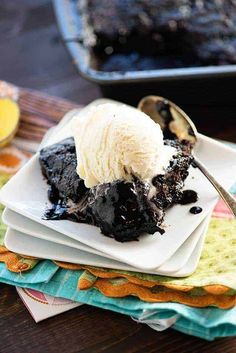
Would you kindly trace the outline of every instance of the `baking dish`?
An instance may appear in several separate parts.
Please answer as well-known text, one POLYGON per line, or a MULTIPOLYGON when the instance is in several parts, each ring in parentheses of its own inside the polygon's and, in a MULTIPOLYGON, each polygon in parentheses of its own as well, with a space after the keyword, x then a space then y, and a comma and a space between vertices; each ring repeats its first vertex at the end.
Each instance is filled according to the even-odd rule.
POLYGON ((100 87, 104 96, 132 104, 136 104, 141 97, 150 94, 156 94, 164 96, 175 101, 179 104, 189 105, 196 104, 220 104, 225 103, 229 104, 235 102, 234 86, 236 82, 236 65, 209 66, 205 67, 181 68, 135 71, 117 72, 107 72, 95 70, 91 66, 91 53, 89 49, 83 45, 82 39, 84 30, 80 14, 77 5, 77 0, 54 0, 53 3, 58 24, 63 40, 73 59, 73 62, 83 77, 90 81, 97 83, 100 87))

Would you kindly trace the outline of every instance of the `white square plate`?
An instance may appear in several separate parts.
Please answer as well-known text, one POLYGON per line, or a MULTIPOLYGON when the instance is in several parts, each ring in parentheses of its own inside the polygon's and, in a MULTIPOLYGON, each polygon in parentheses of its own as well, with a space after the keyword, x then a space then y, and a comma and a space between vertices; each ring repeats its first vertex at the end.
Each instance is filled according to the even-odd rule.
MULTIPOLYGON (((106 237, 101 234, 99 228, 90 225, 71 222, 67 220, 53 221, 46 221, 41 219, 45 209, 47 202, 47 184, 42 175, 37 154, 1 189, 0 196, 0 202, 11 209, 31 219, 56 231, 64 234, 70 237, 111 256, 116 259, 137 268, 144 270, 152 270, 158 268, 171 257, 212 209, 217 201, 217 193, 208 181, 197 168, 190 168, 190 172, 185 184, 185 189, 192 189, 197 191, 199 196, 199 200, 197 204, 204 209, 199 215, 192 215, 189 211, 190 205, 176 205, 168 210, 165 217, 166 231, 163 236, 158 233, 151 235, 145 234, 141 236, 139 241, 134 241, 126 243, 120 243, 111 238, 106 237)), ((209 168, 225 187, 230 187, 235 180, 236 166, 236 152, 232 149, 207 137, 200 135, 198 144, 195 149, 195 153, 209 168)), ((56 142, 70 135, 70 131, 68 127, 63 127, 57 134, 52 136, 47 143, 48 144, 56 142)), ((89 106, 101 104, 98 99, 80 112, 81 117, 89 106)))
MULTIPOLYGON (((5 244, 8 249, 14 252, 26 255, 28 255, 44 259, 49 259, 66 262, 114 269, 137 272, 139 270, 126 264, 117 261, 93 254, 88 253, 84 251, 65 246, 66 245, 56 244, 52 242, 32 237, 26 234, 10 228, 8 228, 5 238, 5 244)), ((207 226, 206 224, 193 252, 185 265, 178 271, 168 274, 169 276, 178 277, 184 277, 193 273, 197 266, 204 242, 205 235, 207 230, 207 226)), ((143 272, 159 275, 166 275, 163 273, 157 269, 158 270, 150 271, 144 270, 143 272)))
MULTIPOLYGON (((5 224, 11 228, 27 235, 35 237, 39 239, 45 240, 77 249, 98 255, 109 258, 112 258, 105 254, 83 244, 73 239, 31 220, 7 208, 3 211, 2 219, 5 224)), ((208 225, 210 217, 208 215, 200 224, 188 238, 172 256, 172 257, 163 264, 155 270, 162 274, 167 274, 171 273, 176 272, 180 269, 186 264, 194 250, 196 246, 198 241, 205 229, 208 225)))

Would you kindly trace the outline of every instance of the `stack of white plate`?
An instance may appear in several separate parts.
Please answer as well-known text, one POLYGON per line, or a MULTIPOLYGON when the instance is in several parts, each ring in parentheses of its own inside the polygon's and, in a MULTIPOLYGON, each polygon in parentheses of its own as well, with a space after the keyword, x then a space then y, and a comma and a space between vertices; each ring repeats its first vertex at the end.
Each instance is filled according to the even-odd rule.
MULTIPOLYGON (((117 269, 180 277, 190 275, 196 269, 201 253, 211 213, 218 199, 217 193, 208 181, 197 168, 190 168, 190 172, 185 184, 185 189, 193 189, 200 195, 196 205, 202 207, 203 211, 195 216, 188 211, 194 205, 176 205, 167 210, 164 223, 165 232, 162 236, 158 233, 152 235, 143 234, 138 241, 120 243, 101 234, 100 229, 94 226, 72 222, 67 220, 53 221, 47 221, 42 219, 48 201, 47 196, 47 184, 42 175, 37 154, 1 189, 0 200, 6 207, 3 216, 3 220, 8 226, 5 242, 8 249, 18 253, 46 259, 117 269)), ((236 169, 236 151, 200 134, 198 144, 195 149, 195 154, 207 165, 209 169, 227 189, 235 182, 236 169)), ((72 135, 71 134, 68 122, 75 113, 74 111, 66 116, 56 129, 55 127, 44 141, 44 146, 52 144, 72 135)), ((96 100, 78 113, 82 116, 91 105, 97 105, 107 100, 96 100)))

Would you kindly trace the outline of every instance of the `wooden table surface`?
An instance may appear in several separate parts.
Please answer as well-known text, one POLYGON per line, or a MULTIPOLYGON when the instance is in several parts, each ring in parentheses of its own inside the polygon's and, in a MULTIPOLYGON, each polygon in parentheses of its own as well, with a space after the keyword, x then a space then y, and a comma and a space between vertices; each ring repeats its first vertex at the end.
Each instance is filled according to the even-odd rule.
MULTIPOLYGON (((20 101, 22 112, 22 122, 19 134, 39 140, 46 129, 51 126, 63 116, 64 112, 78 104, 85 104, 100 96, 99 89, 93 84, 89 83, 78 76, 64 47, 60 40, 58 31, 56 26, 51 2, 47 0, 20 0, 0 0, 0 78, 22 86, 40 90, 43 94, 22 89, 20 101), (49 94, 70 99, 73 103, 63 100, 55 100, 44 94, 49 94)), ((140 352, 193 353, 205 352, 214 353, 236 353, 236 338, 228 338, 209 342, 182 334, 170 329, 164 332, 158 333, 146 326, 136 323, 126 316, 84 305, 65 313, 37 324, 33 320, 17 294, 15 288, 0 283, 0 330, 1 334, 0 353, 53 353, 58 351, 67 353, 128 352, 136 353, 140 352)), ((220 106, 220 113, 224 114, 222 120, 215 119, 214 124, 207 117, 218 111, 218 107, 206 107, 205 112, 205 120, 201 122, 201 130, 212 136, 236 142, 236 125, 232 112, 236 112, 236 106, 225 106, 220 106), (228 115, 232 116, 227 120, 228 115)), ((189 107, 189 110, 194 109, 201 109, 198 107, 189 107)))

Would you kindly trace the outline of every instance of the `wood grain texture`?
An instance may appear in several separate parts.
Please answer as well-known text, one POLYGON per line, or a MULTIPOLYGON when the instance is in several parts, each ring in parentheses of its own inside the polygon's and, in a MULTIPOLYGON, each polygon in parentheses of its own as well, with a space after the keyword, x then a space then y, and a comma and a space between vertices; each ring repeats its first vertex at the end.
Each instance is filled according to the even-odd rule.
MULTIPOLYGON (((40 89, 41 93, 37 91, 22 89, 20 94, 21 124, 18 135, 35 140, 39 140, 47 129, 59 121, 64 113, 78 105, 67 100, 48 96, 47 93, 70 99, 81 104, 85 104, 100 96, 97 86, 86 81, 78 76, 64 47, 60 40, 54 17, 51 2, 47 0, 0 0, 0 79, 4 79, 21 86, 40 89)), ((144 325, 138 324, 126 316, 84 305, 65 313, 37 324, 33 320, 16 292, 15 288, 4 284, 0 284, 0 330, 1 334, 0 353, 53 353, 57 352, 76 353, 156 353, 236 353, 236 338, 230 338, 208 342, 170 330, 159 333, 152 330, 144 325)), ((226 118, 232 115, 233 107, 219 105, 206 107, 186 106, 186 111, 190 114, 194 112, 205 117, 199 124, 200 130, 212 136, 236 142, 236 133, 235 118, 228 123, 226 118)))
POLYGON ((65 113, 74 108, 80 107, 80 105, 76 104, 64 99, 59 99, 55 97, 49 96, 47 94, 39 92, 33 90, 21 89, 20 94, 19 102, 21 111, 20 126, 18 132, 16 136, 32 140, 40 141, 48 129, 58 123, 65 113))

